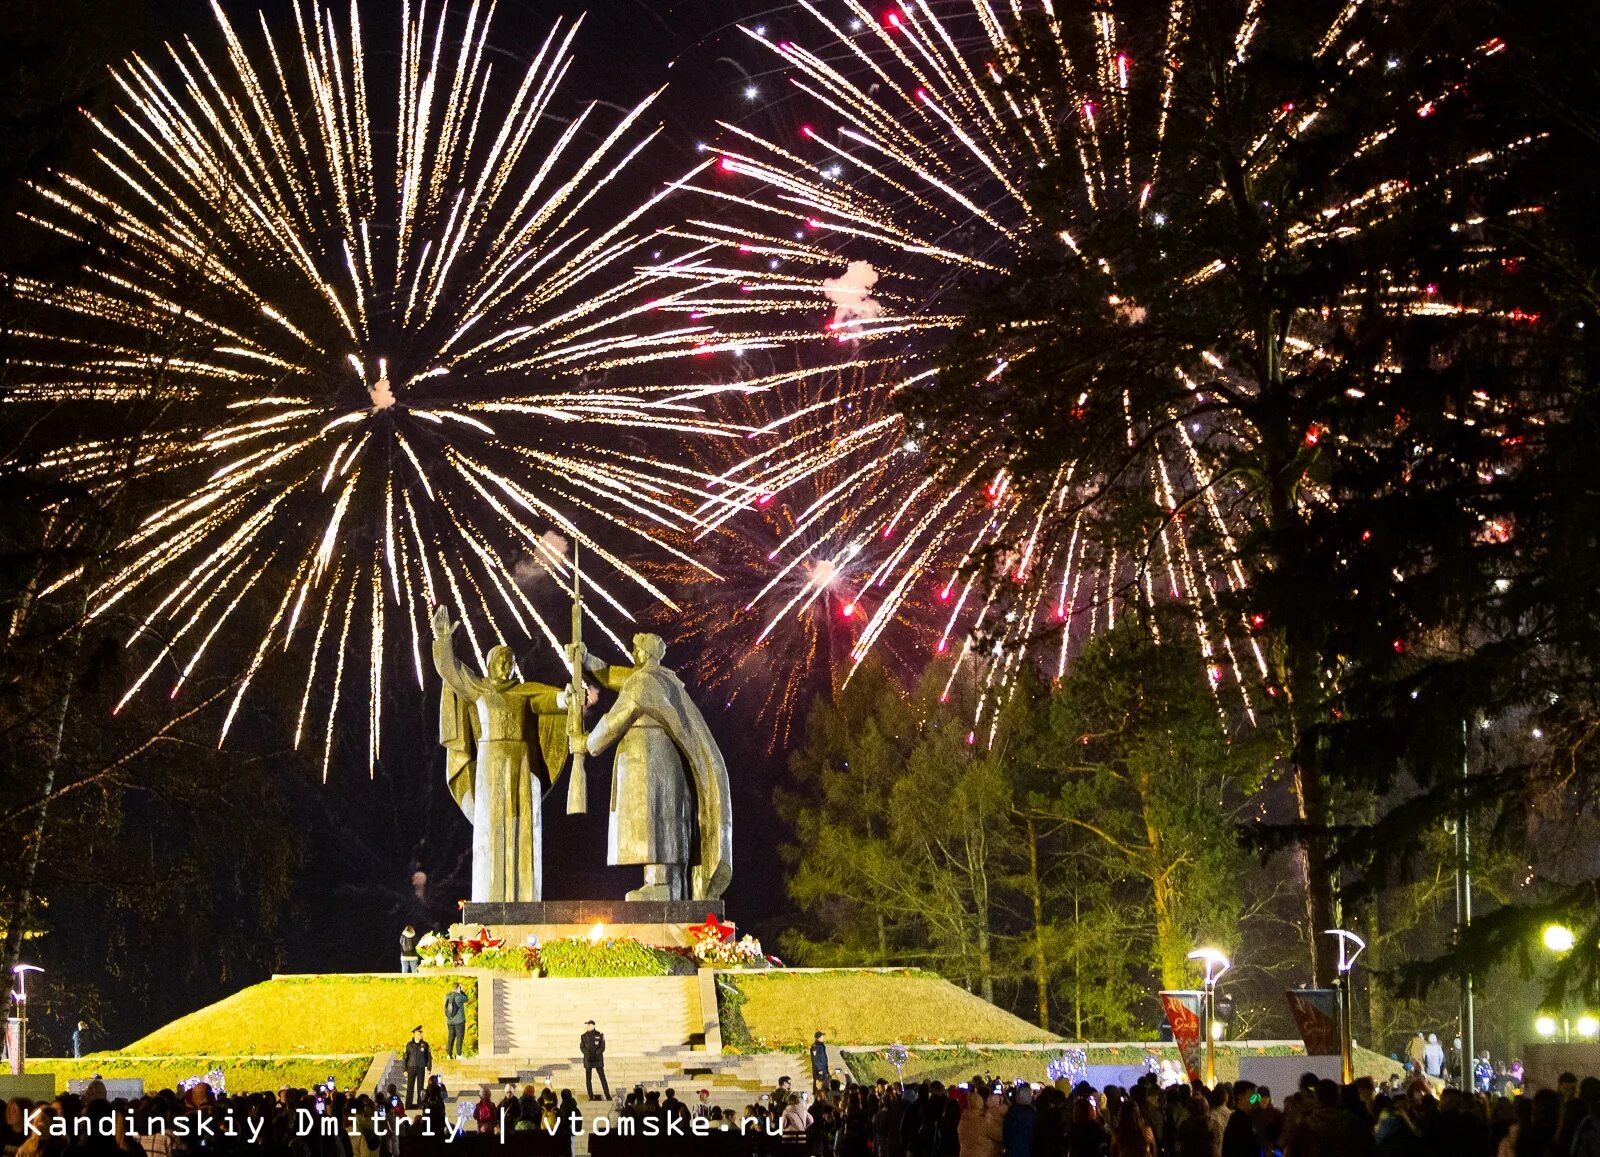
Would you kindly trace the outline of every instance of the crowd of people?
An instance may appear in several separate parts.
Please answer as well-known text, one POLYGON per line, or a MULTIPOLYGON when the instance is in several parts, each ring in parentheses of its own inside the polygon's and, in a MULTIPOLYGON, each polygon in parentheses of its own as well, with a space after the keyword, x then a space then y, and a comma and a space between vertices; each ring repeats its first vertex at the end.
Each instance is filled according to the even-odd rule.
POLYGON ((1557 1087, 1515 1097, 1437 1087, 1418 1078, 1402 1089, 1362 1079, 1344 1086, 1308 1073, 1280 1104, 1270 1089, 1248 1082, 1162 1086, 1153 1073, 1129 1087, 999 1082, 984 1074, 952 1087, 930 1082, 826 1085, 819 1095, 794 1091, 786 1081, 743 1107, 718 1106, 705 1088, 682 1100, 674 1089, 631 1089, 599 1116, 583 1109, 571 1090, 512 1088, 454 1104, 437 1078, 429 1084, 420 1107, 410 1111, 394 1085, 377 1097, 324 1088, 225 1096, 203 1085, 112 1102, 100 1083, 37 1106, 19 1098, 7 1103, 0 1139, 3 1157, 187 1157, 196 1153, 250 1157, 429 1157, 455 1146, 488 1154, 490 1144, 541 1157, 571 1154, 578 1137, 594 1157, 700 1152, 753 1157, 1348 1157, 1440 1154, 1452 1157, 1600 1157, 1600 1079, 1563 1075, 1557 1087))
MULTIPOLYGON (((1422 1079, 1383 1087, 1365 1077, 1347 1086, 1307 1073, 1280 1105, 1269 1088, 1244 1080, 1208 1088, 1197 1084, 1162 1085, 1153 1073, 1129 1088, 999 1083, 981 1075, 950 1089, 938 1084, 851 1086, 813 1106, 791 1093, 781 1114, 786 1134, 803 1131, 812 1157, 1284 1157, 1361 1157, 1365 1154, 1470 1157, 1600 1157, 1600 1079, 1563 1076, 1558 1088, 1519 1098, 1437 1087, 1422 1079)), ((758 1105, 748 1113, 776 1112, 758 1105)))
MULTIPOLYGON (((1467 1076, 1476 1092, 1511 1094, 1520 1092, 1524 1077, 1523 1063, 1514 1057, 1510 1062, 1493 1060, 1488 1050, 1483 1050, 1469 1060, 1463 1056, 1462 1043, 1458 1036, 1448 1054, 1436 1033, 1425 1033, 1419 1029, 1407 1043, 1403 1062, 1408 1072, 1451 1083, 1464 1084, 1467 1076)), ((1393 1059, 1401 1060, 1397 1053, 1393 1059)))

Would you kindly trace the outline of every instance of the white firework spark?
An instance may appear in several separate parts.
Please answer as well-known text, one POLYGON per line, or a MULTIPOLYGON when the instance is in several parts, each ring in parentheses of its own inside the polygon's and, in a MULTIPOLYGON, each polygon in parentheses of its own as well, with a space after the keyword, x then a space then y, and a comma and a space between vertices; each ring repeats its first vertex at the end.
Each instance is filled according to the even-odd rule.
MULTIPOLYGON (((722 429, 697 403, 665 389, 617 390, 595 384, 601 375, 705 345, 706 326, 662 327, 658 283, 640 269, 656 201, 628 193, 639 155, 657 135, 654 92, 608 123, 593 102, 564 122, 554 114, 579 24, 557 21, 527 63, 509 66, 489 50, 493 3, 458 9, 406 0, 398 24, 398 57, 372 49, 357 6, 299 0, 289 38, 261 19, 251 37, 216 3, 220 53, 175 43, 160 64, 134 56, 114 70, 118 106, 92 121, 96 164, 41 185, 32 220, 89 248, 84 276, 71 285, 22 282, 41 319, 27 334, 26 378, 6 404, 70 413, 72 431, 118 429, 119 435, 63 442, 28 466, 112 501, 132 475, 139 494, 162 493, 102 569, 61 577, 88 583, 88 618, 125 615, 144 666, 127 695, 160 678, 176 694, 235 632, 252 641, 221 734, 225 737, 248 690, 272 664, 297 663, 303 682, 295 744, 317 730, 326 777, 344 700, 366 698, 368 765, 379 758, 383 684, 401 664, 424 680, 427 608, 437 600, 458 608, 473 649, 499 637, 561 639, 517 581, 515 567, 531 558, 559 577, 571 564, 547 545, 556 536, 578 543, 636 595, 666 597, 616 550, 616 539, 678 530, 704 483, 607 431, 700 435, 722 429)), ((623 590, 586 572, 597 627, 629 617, 623 590)))

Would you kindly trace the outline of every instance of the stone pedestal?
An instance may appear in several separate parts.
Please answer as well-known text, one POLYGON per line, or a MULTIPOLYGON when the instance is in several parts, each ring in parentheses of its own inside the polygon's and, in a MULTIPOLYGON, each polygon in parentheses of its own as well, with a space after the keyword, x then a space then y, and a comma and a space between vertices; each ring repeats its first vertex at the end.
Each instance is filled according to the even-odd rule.
POLYGON ((452 937, 464 932, 474 936, 479 927, 487 927, 494 936, 505 939, 508 944, 525 944, 531 935, 541 943, 555 939, 590 936, 597 924, 603 926, 602 938, 633 938, 650 945, 684 947, 692 946, 690 927, 703 924, 708 913, 723 921, 725 914, 724 901, 655 901, 587 900, 580 901, 488 902, 465 904, 461 923, 451 928, 452 937))

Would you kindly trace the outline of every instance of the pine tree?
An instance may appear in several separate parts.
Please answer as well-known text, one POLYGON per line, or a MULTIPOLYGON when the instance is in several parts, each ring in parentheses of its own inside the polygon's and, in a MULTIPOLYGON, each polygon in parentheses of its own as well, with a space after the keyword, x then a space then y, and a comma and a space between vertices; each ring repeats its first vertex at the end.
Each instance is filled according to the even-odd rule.
MULTIPOLYGON (((1536 141, 1516 120, 1488 119, 1478 91, 1504 62, 1504 43, 1476 6, 1366 5, 1339 24, 1340 3, 1311 3, 1261 20, 1247 58, 1237 51, 1238 4, 1207 5, 1191 19, 1165 125, 1162 177, 1148 203, 1097 199, 1099 160, 1086 148, 1063 148, 1034 177, 1029 199, 1038 207, 1025 260, 1002 276, 975 279, 958 294, 962 325, 943 353, 937 382, 903 397, 943 461, 958 468, 976 445, 1005 444, 1018 486, 1042 487, 1070 468, 1079 498, 1057 530, 1084 511, 1101 543, 1139 561, 1128 588, 1149 590, 1172 567, 1175 537, 1211 560, 1214 595, 1195 600, 1213 639, 1237 635, 1233 660, 1215 652, 1210 678, 1239 692, 1249 714, 1284 733, 1296 816, 1261 837, 1296 849, 1311 978, 1329 981, 1341 862, 1357 853, 1341 841, 1353 806, 1388 788, 1402 767, 1393 749, 1351 753, 1333 734, 1358 713, 1394 722, 1392 690, 1423 666, 1453 660, 1465 636, 1464 609, 1497 600, 1514 445, 1548 410, 1546 393, 1495 368, 1537 328, 1516 273, 1525 251, 1504 224, 1535 208, 1508 175, 1536 141), (1332 25, 1349 51, 1324 53, 1322 34, 1332 25)), ((1008 80, 1058 108, 1071 44, 1042 22, 1024 24, 1008 80)), ((1432 764, 1409 768, 1427 784, 1441 775, 1449 747, 1431 732, 1432 764)), ((1144 37, 1159 52, 1159 19, 1144 37)))

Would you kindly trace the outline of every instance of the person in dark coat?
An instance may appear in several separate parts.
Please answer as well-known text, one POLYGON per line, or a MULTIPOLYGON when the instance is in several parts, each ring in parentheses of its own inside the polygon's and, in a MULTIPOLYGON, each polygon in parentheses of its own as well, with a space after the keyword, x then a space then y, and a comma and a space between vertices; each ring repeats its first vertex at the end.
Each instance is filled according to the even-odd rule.
POLYGON ((447 1059, 459 1059, 464 1051, 464 1039, 468 998, 461 983, 457 982, 444 999, 444 1017, 447 1030, 447 1059))
POLYGON ((1236 1109, 1230 1116, 1223 1132, 1221 1148, 1221 1157, 1261 1157, 1262 1148, 1255 1131, 1253 1118, 1249 1112, 1236 1109))
POLYGON ((567 1088, 563 1088, 560 1093, 560 1097, 557 1110, 558 1122, 556 1136, 570 1141, 573 1134, 573 1118, 579 1115, 579 1107, 573 1092, 567 1088))
POLYGON ((939 1082, 923 1083, 916 1091, 915 1099, 909 1104, 902 1123, 902 1151, 909 1157, 936 1157, 940 1118, 944 1097, 943 1086, 939 1082))
POLYGON ((1033 1102, 1031 1087, 1022 1084, 1014 1090, 1011 1107, 1002 1120, 1002 1150, 1005 1157, 1032 1157, 1033 1136, 1036 1122, 1036 1112, 1033 1102))
POLYGON ((1213 1157, 1212 1135, 1209 1116, 1209 1105, 1206 1098, 1198 1092, 1194 1092, 1187 1103, 1187 1115, 1178 1127, 1178 1157, 1213 1157))
POLYGON ((598 1074, 603 1092, 604 1099, 609 1100, 611 1096, 604 1068, 605 1040, 603 1034, 598 1031, 592 1019, 586 1022, 586 1031, 580 1036, 580 1049, 584 1065, 587 1094, 591 1101, 602 1099, 594 1094, 593 1085, 594 1075, 598 1074))
POLYGON ((1261 1157, 1262 1147, 1257 1132, 1252 1100, 1257 1087, 1247 1079, 1234 1083, 1232 1090, 1233 1111, 1228 1118, 1221 1140, 1221 1157, 1261 1157))
POLYGON ((414 927, 408 924, 402 931, 399 938, 401 965, 401 972, 409 974, 417 971, 420 959, 417 947, 419 937, 414 927))
MULTIPOLYGON (((1088 1154, 1098 1157, 1110 1151, 1110 1133, 1099 1114, 1092 1094, 1078 1094, 1075 1086, 1075 1093, 1070 1102, 1070 1116, 1067 1128, 1067 1152, 1072 1157, 1088 1154)), ((1038 1154, 1040 1146, 1040 1139, 1036 1137, 1035 1150, 1038 1154)))
POLYGON ((901 1137, 901 1128, 908 1104, 905 1096, 896 1090, 888 1090, 881 1100, 873 1119, 873 1152, 876 1157, 903 1157, 901 1137))
POLYGON ((1071 1104, 1063 1091, 1053 1086, 1045 1086, 1040 1092, 1035 1106, 1036 1112, 1033 1137, 1031 1146, 1033 1157, 1066 1157, 1068 1150, 1067 1136, 1076 1097, 1071 1104))
POLYGON ((403 1057, 403 1068, 407 1081, 406 1104, 408 1108, 417 1108, 426 1080, 426 1076, 433 1068, 431 1048, 424 1038, 423 1026, 419 1025, 413 1031, 412 1038, 405 1046, 403 1057))
MULTIPOLYGON (((1376 1152, 1373 1123, 1340 1104, 1340 1086, 1334 1081, 1325 1078, 1318 1081, 1313 1092, 1316 1107, 1307 1115, 1303 1115, 1292 1129, 1287 1130, 1284 1139, 1284 1157, 1366 1157, 1376 1152)), ((1439 1152, 1470 1152, 1462 1149, 1440 1149, 1439 1152)))
POLYGON ((900 1116, 899 1141, 899 1153, 905 1157, 923 1157, 920 1145, 921 1122, 925 1107, 924 1103, 926 1086, 910 1085, 903 1090, 904 1108, 900 1116))
POLYGON ((961 1105, 965 1099, 960 1089, 953 1089, 954 1096, 948 1093, 942 1097, 943 1111, 935 1151, 936 1157, 959 1157, 960 1151, 959 1129, 961 1116, 961 1105))
POLYGON ((814 1097, 821 1098, 827 1094, 829 1073, 827 1049, 824 1032, 818 1030, 814 1035, 814 1040, 809 1052, 814 1097))

